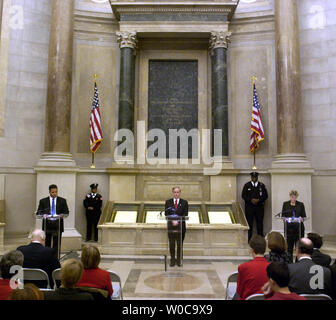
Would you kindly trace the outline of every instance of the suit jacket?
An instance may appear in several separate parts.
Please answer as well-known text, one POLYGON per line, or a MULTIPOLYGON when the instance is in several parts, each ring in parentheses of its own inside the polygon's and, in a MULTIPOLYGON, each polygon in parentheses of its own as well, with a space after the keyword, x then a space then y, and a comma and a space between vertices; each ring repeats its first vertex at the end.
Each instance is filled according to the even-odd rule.
POLYGON ((59 288, 54 291, 48 291, 44 292, 44 296, 45 300, 94 300, 94 299, 91 293, 81 291, 80 289, 74 288, 59 288))
MULTIPOLYGON (((296 263, 290 264, 288 266, 290 274, 290 278, 289 287, 290 291, 294 292, 298 294, 316 294, 321 293, 329 295, 333 294, 332 293, 332 283, 331 272, 328 268, 320 266, 319 267, 323 269, 323 289, 315 289, 311 288, 310 281, 313 276, 316 276, 317 272, 310 269, 314 266, 318 265, 311 260, 312 259, 304 258, 296 263)), ((318 282, 313 279, 313 283, 318 282)))
POLYGON ((312 256, 312 260, 317 264, 325 267, 329 267, 331 263, 331 257, 328 255, 321 252, 320 251, 319 249, 314 249, 312 256))
POLYGON ((258 183, 257 187, 255 187, 253 185, 251 180, 244 185, 242 192, 242 198, 244 199, 245 203, 245 208, 254 207, 262 207, 264 206, 264 202, 267 200, 268 196, 267 190, 265 186, 262 182, 258 181, 258 183), (254 198, 255 199, 259 199, 259 201, 257 205, 255 205, 250 201, 254 198))
MULTIPOLYGON (((170 215, 175 214, 179 216, 188 216, 188 201, 184 200, 180 198, 177 209, 174 213, 173 207, 174 209, 174 199, 172 198, 165 202, 165 214, 166 216, 170 215)), ((167 225, 168 231, 178 231, 180 230, 180 226, 173 226, 172 221, 168 220, 167 225)), ((186 230, 186 225, 184 220, 182 223, 182 232, 184 233, 186 230)))
POLYGON ((21 251, 24 256, 23 268, 38 268, 44 270, 48 274, 49 280, 51 287, 53 286, 52 277, 52 271, 58 268, 60 268, 60 264, 58 260, 55 255, 54 249, 48 247, 44 247, 42 244, 38 243, 31 242, 29 245, 21 246, 16 249, 21 251))
POLYGON ((261 289, 265 283, 269 280, 267 276, 266 269, 269 263, 264 257, 256 257, 252 260, 239 265, 238 270, 237 288, 237 292, 239 296, 239 300, 245 300, 249 296, 253 294, 262 293, 261 289))
MULTIPOLYGON (((300 217, 305 218, 306 216, 305 208, 303 202, 297 201, 296 202, 295 206, 291 206, 290 201, 287 201, 283 203, 282 212, 282 217, 292 217, 293 211, 294 210, 295 217, 300 217)), ((288 236, 297 236, 298 230, 298 224, 287 223, 287 232, 288 236)), ((304 237, 305 230, 304 225, 305 224, 301 223, 301 233, 300 237, 304 237)))
MULTIPOLYGON (((69 214, 69 210, 67 204, 66 199, 65 199, 61 197, 57 197, 56 206, 56 214, 69 214)), ((45 198, 44 198, 39 201, 38 212, 40 214, 50 214, 50 200, 49 196, 45 198)), ((46 232, 51 231, 57 231, 57 223, 53 221, 48 220, 46 227, 45 224, 45 219, 43 219, 42 229, 46 232)), ((60 223, 60 229, 62 233, 64 230, 64 225, 63 218, 61 218, 60 223)))

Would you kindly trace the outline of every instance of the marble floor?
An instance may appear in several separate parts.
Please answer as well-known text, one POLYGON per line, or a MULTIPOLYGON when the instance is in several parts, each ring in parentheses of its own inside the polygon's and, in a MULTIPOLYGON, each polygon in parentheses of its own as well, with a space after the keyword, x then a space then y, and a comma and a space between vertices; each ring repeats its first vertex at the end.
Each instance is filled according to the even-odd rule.
POLYGON ((185 259, 182 267, 168 267, 166 271, 163 257, 147 257, 143 256, 131 257, 102 256, 101 267, 107 270, 112 270, 119 274, 122 283, 124 299, 221 299, 225 299, 227 278, 233 272, 237 270, 238 265, 250 258, 242 256, 239 260, 235 257, 230 257, 218 259, 218 257, 197 257, 185 259))
MULTIPOLYGON (((248 256, 243 256, 239 257, 235 256, 193 257, 185 257, 182 267, 169 267, 169 259, 166 266, 164 256, 132 256, 102 255, 101 260, 100 267, 106 270, 111 270, 117 273, 121 279, 124 300, 130 299, 134 300, 179 299, 225 299, 226 294, 227 278, 233 272, 237 271, 238 265, 252 258, 248 256)), ((27 241, 22 241, 18 240, 13 243, 9 243, 5 246, 4 251, 14 250, 18 245, 23 244, 27 241)), ((81 251, 75 252, 62 253, 61 260, 63 260, 74 257, 80 257, 81 251)), ((335 258, 334 253, 331 258, 335 258)))

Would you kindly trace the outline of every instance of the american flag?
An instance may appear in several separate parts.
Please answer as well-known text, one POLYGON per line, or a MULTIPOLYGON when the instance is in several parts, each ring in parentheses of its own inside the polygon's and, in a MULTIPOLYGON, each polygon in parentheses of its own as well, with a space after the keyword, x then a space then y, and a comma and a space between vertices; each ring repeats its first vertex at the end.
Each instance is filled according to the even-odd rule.
POLYGON ((101 120, 100 116, 99 103, 98 90, 96 82, 95 81, 94 91, 94 95, 91 112, 90 119, 89 127, 90 129, 90 149, 92 153, 95 153, 98 149, 103 139, 101 125, 101 120))
POLYGON ((258 97, 256 89, 255 84, 253 84, 253 105, 252 110, 251 127, 250 148, 250 152, 252 153, 259 148, 259 142, 263 140, 264 140, 264 130, 262 124, 261 118, 260 107, 258 100, 258 97))

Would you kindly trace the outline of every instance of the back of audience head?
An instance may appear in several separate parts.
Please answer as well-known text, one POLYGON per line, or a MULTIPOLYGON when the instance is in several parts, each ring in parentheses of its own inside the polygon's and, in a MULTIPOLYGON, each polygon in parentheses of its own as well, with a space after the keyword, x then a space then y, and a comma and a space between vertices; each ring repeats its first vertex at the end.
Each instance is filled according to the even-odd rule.
POLYGON ((288 287, 288 285, 290 281, 290 275, 288 265, 284 262, 273 262, 268 265, 266 269, 267 275, 270 280, 272 288, 273 290, 276 284, 279 288, 283 288, 288 287))
POLYGON ((62 287, 67 288, 74 288, 81 278, 83 271, 83 265, 81 261, 74 259, 69 259, 65 261, 64 262, 61 267, 60 275, 62 287))
POLYGON ((315 233, 308 233, 307 235, 308 239, 310 239, 312 241, 314 248, 320 249, 322 247, 323 243, 323 239, 319 234, 315 233))
POLYGON ((100 253, 97 247, 95 246, 89 245, 85 245, 82 249, 81 260, 85 269, 94 269, 98 268, 101 259, 100 254, 100 253))
POLYGON ((15 273, 16 272, 11 273, 10 270, 12 266, 20 266, 22 267, 24 259, 23 253, 17 250, 13 250, 3 255, 0 264, 1 277, 4 279, 10 279, 15 273))
POLYGON ((266 250, 266 241, 263 236, 258 235, 254 235, 250 240, 249 245, 251 247, 252 251, 255 255, 264 255, 264 254, 266 250))
POLYGON ((45 245, 45 242, 46 236, 44 231, 39 229, 36 229, 32 232, 30 240, 33 241, 37 241, 43 245, 45 245))
POLYGON ((44 296, 42 291, 35 285, 31 283, 26 283, 28 284, 25 284, 23 289, 19 289, 19 288, 13 290, 10 294, 8 298, 8 300, 44 300, 44 296))
POLYGON ((313 252, 313 247, 314 249, 313 243, 310 239, 306 238, 302 238, 297 242, 297 246, 296 248, 297 252, 297 256, 311 256, 313 252))
POLYGON ((281 254, 287 251, 287 244, 285 239, 282 235, 281 233, 273 231, 273 232, 268 233, 267 238, 267 244, 269 249, 273 252, 281 254))

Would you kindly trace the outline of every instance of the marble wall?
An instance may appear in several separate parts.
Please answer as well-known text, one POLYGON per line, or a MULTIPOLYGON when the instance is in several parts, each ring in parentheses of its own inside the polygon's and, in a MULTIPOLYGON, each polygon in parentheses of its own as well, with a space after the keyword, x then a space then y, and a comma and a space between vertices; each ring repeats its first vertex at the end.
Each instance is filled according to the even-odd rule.
POLYGON ((307 0, 298 2, 300 37, 300 41, 302 92, 302 98, 304 137, 304 151, 307 153, 312 165, 315 169, 336 169, 336 48, 336 2, 331 0, 307 0))
POLYGON ((336 2, 332 0, 307 0, 298 2, 300 39, 302 98, 303 121, 304 139, 304 149, 315 171, 312 180, 312 194, 313 230, 325 234, 335 234, 335 198, 334 193, 336 181, 336 64, 336 2))
POLYGON ((35 165, 43 149, 43 140, 46 96, 48 65, 48 55, 51 1, 47 0, 32 0, 28 1, 18 0, 11 0, 9 6, 13 9, 7 12, 10 21, 8 50, 8 66, 5 108, 5 116, 4 131, 0 139, 1 150, 0 159, 0 167, 31 167, 35 165), (15 23, 14 17, 21 20, 15 23))

